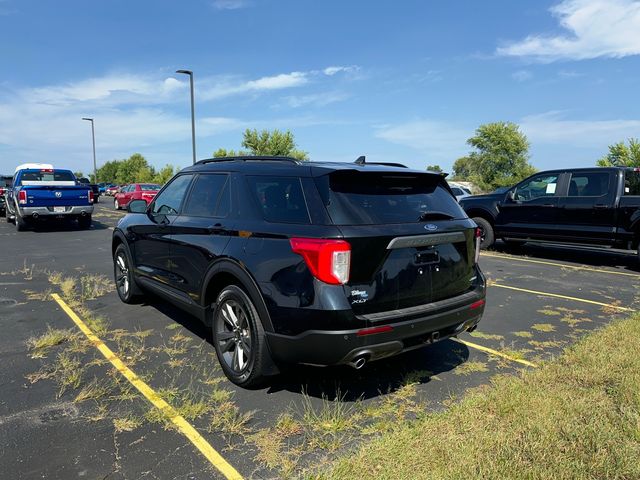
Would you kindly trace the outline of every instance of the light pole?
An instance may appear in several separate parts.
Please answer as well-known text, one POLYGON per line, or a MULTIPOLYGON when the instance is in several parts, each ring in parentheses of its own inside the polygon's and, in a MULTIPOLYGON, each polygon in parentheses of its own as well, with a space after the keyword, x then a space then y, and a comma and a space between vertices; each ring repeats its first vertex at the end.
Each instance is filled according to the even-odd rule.
POLYGON ((190 81, 190 87, 191 109, 191 115, 192 137, 192 146, 193 164, 197 163, 196 162, 196 158, 195 135, 195 124, 194 101, 194 89, 193 72, 189 70, 177 70, 176 73, 184 74, 189 75, 190 81))
POLYGON ((94 179, 94 183, 96 184, 98 183, 97 172, 96 162, 95 141, 94 118, 84 118, 83 116, 82 120, 89 121, 91 122, 92 137, 93 153, 93 157, 94 179))

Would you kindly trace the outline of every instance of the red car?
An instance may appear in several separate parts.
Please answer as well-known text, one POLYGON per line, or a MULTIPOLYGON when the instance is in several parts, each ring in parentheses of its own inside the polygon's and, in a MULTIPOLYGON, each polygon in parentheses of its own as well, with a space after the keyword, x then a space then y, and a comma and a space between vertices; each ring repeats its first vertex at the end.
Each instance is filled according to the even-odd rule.
POLYGON ((153 184, 136 183, 123 186, 119 192, 115 194, 114 207, 117 210, 122 208, 126 208, 129 203, 133 200, 144 200, 148 204, 150 203, 161 188, 161 185, 153 184))

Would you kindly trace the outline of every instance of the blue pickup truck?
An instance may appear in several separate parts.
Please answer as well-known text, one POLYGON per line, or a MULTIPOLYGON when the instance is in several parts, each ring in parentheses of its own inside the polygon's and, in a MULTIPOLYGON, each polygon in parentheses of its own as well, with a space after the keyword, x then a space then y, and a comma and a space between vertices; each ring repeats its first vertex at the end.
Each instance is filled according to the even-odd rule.
POLYGON ((70 170, 56 169, 49 165, 26 164, 17 167, 13 178, 12 187, 8 190, 6 198, 7 222, 14 222, 18 231, 23 231, 31 224, 43 220, 60 221, 77 220, 80 228, 90 228, 92 220, 93 206, 93 193, 90 187, 80 184, 70 170))

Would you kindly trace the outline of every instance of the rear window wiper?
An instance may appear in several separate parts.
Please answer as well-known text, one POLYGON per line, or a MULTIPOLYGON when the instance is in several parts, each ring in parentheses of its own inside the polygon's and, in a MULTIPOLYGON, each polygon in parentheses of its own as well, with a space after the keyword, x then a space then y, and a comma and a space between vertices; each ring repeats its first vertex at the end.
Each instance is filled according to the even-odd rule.
POLYGON ((418 219, 420 221, 431 220, 435 220, 444 219, 442 220, 450 219, 454 219, 454 216, 445 212, 439 211, 429 211, 425 212, 421 212, 421 213, 418 219))

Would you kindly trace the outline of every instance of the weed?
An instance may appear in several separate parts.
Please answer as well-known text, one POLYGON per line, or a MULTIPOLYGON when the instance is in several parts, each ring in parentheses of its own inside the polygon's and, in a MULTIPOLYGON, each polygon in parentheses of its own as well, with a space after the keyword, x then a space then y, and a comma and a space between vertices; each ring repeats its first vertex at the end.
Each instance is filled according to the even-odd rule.
POLYGON ((301 423, 294 419, 290 413, 286 412, 279 415, 274 429, 276 434, 280 437, 287 437, 300 434, 304 431, 301 423))
POLYGON ((74 402, 79 403, 89 400, 96 400, 107 396, 109 392, 109 387, 101 383, 95 377, 92 381, 83 387, 77 395, 74 400, 74 402))
POLYGON ((208 430, 210 432, 219 432, 226 436, 235 435, 244 435, 249 431, 248 424, 255 414, 255 411, 241 413, 239 408, 231 402, 224 402, 216 407, 210 419, 208 430))
POLYGON ((470 335, 476 338, 484 339, 489 340, 503 340, 505 336, 494 334, 489 334, 481 332, 476 330, 476 331, 470 333, 470 335))
POLYGON ((513 335, 524 338, 532 338, 533 336, 533 334, 531 332, 527 331, 515 331, 517 332, 513 332, 512 331, 513 335))
POLYGON ((546 323, 539 323, 538 324, 534 324, 531 328, 538 331, 543 332, 553 332, 557 329, 554 325, 546 323))
POLYGON ((473 373, 480 372, 485 372, 489 370, 485 362, 477 361, 467 361, 459 366, 453 371, 457 375, 469 375, 473 373))
POLYGON ((60 345, 73 339, 77 336, 77 334, 68 329, 52 329, 49 325, 46 332, 38 337, 31 337, 26 341, 27 348, 31 351, 30 358, 45 358, 49 350, 54 347, 60 345))
POLYGON ((126 432, 124 431, 129 432, 134 430, 139 427, 142 423, 141 419, 137 417, 126 417, 124 418, 119 418, 113 419, 113 423, 116 433, 126 432))
POLYGON ((549 316, 557 316, 561 315, 561 312, 555 310, 547 309, 541 309, 536 311, 539 313, 549 316))

